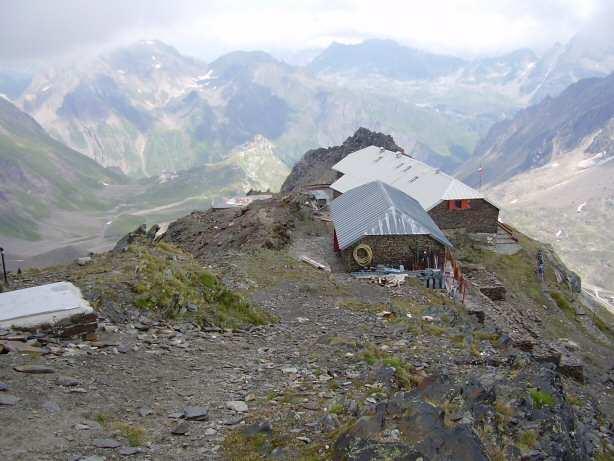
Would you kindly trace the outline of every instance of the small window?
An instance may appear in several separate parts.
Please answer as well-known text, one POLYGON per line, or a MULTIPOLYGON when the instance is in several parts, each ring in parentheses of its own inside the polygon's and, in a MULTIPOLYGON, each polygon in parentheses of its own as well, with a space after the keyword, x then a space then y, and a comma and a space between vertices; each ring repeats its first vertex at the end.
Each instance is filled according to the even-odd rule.
POLYGON ((471 200, 465 199, 459 199, 457 200, 452 200, 448 201, 448 206, 450 210, 454 210, 469 209, 471 208, 470 201, 471 200))

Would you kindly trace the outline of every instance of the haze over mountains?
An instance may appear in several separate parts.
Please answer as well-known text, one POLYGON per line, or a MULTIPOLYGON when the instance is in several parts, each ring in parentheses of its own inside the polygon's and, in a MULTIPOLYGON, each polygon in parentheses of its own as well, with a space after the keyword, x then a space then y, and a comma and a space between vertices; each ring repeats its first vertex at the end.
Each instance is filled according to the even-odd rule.
POLYGON ((17 76, 4 86, 18 104, 37 119, 54 137, 106 166, 118 166, 124 173, 135 176, 149 176, 224 159, 232 149, 260 135, 273 143, 275 155, 290 165, 309 148, 338 143, 360 125, 388 132, 423 159, 444 164, 449 168, 470 155, 478 141, 496 121, 531 102, 536 102, 548 95, 555 96, 569 84, 588 76, 601 76, 614 69, 613 49, 594 50, 577 37, 565 46, 557 45, 540 58, 529 50, 521 50, 499 57, 468 61, 455 57, 424 52, 403 46, 389 40, 369 40, 357 45, 332 44, 304 67, 288 65, 263 52, 232 52, 208 64, 182 55, 172 47, 158 41, 143 41, 73 65, 50 69, 34 76, 29 86, 20 92, 17 76), (453 162, 441 162, 447 156, 454 158, 453 162))
MULTIPOLYGON (((500 56, 470 60, 418 50, 387 40, 369 40, 353 45, 334 43, 317 54, 311 51, 298 61, 306 65, 291 65, 260 51, 236 51, 208 63, 183 55, 171 46, 156 40, 143 41, 70 64, 62 63, 31 74, 5 69, 0 72, 0 92, 39 122, 51 137, 67 146, 62 152, 78 152, 113 170, 96 169, 121 181, 143 180, 127 206, 155 210, 149 219, 169 219, 195 206, 206 206, 215 195, 245 192, 249 188, 278 190, 292 166, 307 150, 340 143, 361 126, 390 134, 409 153, 449 172, 460 171, 475 182, 477 167, 484 165, 484 180, 490 187, 543 166, 585 144, 592 135, 587 152, 599 156, 612 138, 611 115, 600 100, 605 84, 584 81, 564 92, 569 85, 587 77, 604 77, 614 70, 614 47, 607 39, 598 46, 580 33, 566 44, 557 44, 540 55, 526 48, 500 56), (134 179, 121 178, 119 171, 134 179)), ((10 206, 28 209, 32 189, 25 195, 11 195, 10 206)), ((598 181, 588 181, 589 197, 609 196, 594 186, 598 181)), ((598 161, 590 171, 602 178, 608 166, 598 161)), ((540 222, 548 222, 552 206, 540 208, 540 222)), ((597 224, 590 228, 601 229, 606 205, 595 216, 597 224)), ((551 226, 540 235, 547 240, 559 231, 551 226)), ((19 212, 22 227, 34 214, 19 212)), ((525 220, 515 215, 530 231, 533 214, 525 220)), ((565 231, 575 235, 572 225, 555 225, 565 231)), ((10 226, 3 222, 0 230, 6 234, 10 226)), ((505 197, 503 185, 495 193, 505 197)), ((525 211, 534 205, 532 201, 521 208, 525 211)))
POLYGON ((614 211, 614 186, 611 180, 614 170, 614 74, 607 77, 584 79, 572 85, 555 98, 547 98, 540 103, 519 112, 515 117, 496 124, 478 146, 472 159, 463 166, 461 175, 474 185, 479 183, 478 168, 482 165, 484 182, 508 213, 507 220, 530 232, 543 240, 553 242, 558 250, 581 271, 589 282, 612 287, 614 280, 614 249, 609 232, 614 211))

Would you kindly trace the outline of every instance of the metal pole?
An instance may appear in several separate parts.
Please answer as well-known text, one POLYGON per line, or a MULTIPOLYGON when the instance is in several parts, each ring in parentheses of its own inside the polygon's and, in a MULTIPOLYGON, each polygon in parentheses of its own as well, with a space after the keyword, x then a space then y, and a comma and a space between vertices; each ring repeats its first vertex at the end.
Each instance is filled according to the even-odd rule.
POLYGON ((8 286, 8 279, 6 269, 4 254, 4 250, 1 246, 0 248, 0 255, 2 263, 3 274, 4 280, 7 286, 8 286))

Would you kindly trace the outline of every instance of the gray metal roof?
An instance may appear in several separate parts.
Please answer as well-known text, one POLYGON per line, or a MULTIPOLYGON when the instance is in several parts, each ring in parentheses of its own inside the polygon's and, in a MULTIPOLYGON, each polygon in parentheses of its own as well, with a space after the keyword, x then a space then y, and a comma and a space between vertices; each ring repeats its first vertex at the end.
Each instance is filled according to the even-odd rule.
POLYGON ((458 180, 422 162, 402 153, 389 151, 375 146, 370 146, 350 154, 331 168, 344 175, 329 187, 339 192, 344 193, 353 188, 375 180, 379 180, 391 185, 416 199, 425 210, 429 210, 444 200, 485 198, 482 193, 470 187, 458 180))
POLYGON ((451 247, 452 245, 432 219, 417 201, 403 192, 381 181, 373 181, 351 189, 330 203, 331 215, 339 245, 342 250, 350 246, 365 235, 429 235, 444 245, 451 247))

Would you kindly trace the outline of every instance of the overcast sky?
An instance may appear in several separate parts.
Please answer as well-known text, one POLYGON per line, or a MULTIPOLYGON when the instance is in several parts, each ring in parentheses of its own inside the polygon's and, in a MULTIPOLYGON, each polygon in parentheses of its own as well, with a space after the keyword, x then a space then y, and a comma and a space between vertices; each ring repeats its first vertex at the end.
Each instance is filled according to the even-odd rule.
POLYGON ((609 28, 614 9, 610 0, 280 0, 0 0, 0 60, 5 62, 23 59, 50 59, 75 52, 98 51, 106 47, 146 38, 158 38, 176 47, 182 52, 210 60, 222 53, 237 49, 260 49, 281 53, 288 51, 325 47, 332 41, 351 43, 368 38, 392 38, 404 44, 429 50, 467 56, 492 55, 527 46, 540 52, 557 41, 564 42, 579 30, 590 30, 600 22, 609 28))

